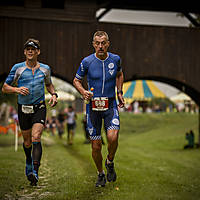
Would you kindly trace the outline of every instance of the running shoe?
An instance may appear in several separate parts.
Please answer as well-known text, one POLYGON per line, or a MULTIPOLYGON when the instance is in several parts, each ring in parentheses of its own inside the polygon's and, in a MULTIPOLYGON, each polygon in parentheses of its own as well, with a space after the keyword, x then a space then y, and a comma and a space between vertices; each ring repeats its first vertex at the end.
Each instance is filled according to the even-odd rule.
POLYGON ((107 170, 107 178, 108 182, 112 182, 111 181, 115 182, 117 177, 114 167, 114 162, 112 162, 108 164, 107 165, 107 160, 106 158, 105 165, 105 166, 107 170))
POLYGON ((36 171, 36 170, 33 169, 32 177, 31 182, 32 187, 33 186, 37 186, 37 183, 39 179, 38 174, 36 171))
POLYGON ((106 178, 104 173, 102 174, 98 174, 97 182, 96 183, 96 187, 104 187, 106 183, 106 178))
POLYGON ((33 172, 33 167, 32 163, 28 163, 26 162, 25 174, 26 174, 28 180, 31 181, 32 180, 33 172))

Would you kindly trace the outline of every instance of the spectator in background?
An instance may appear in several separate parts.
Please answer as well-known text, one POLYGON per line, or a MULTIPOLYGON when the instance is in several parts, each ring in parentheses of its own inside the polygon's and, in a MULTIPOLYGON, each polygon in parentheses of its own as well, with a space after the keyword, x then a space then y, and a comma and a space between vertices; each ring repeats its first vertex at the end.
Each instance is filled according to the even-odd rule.
POLYGON ((69 145, 72 145, 73 144, 73 140, 75 132, 76 122, 77 116, 72 106, 69 106, 68 108, 67 117, 66 115, 67 119, 67 141, 69 145))
POLYGON ((64 133, 65 121, 66 117, 64 111, 62 110, 60 110, 57 117, 57 124, 58 134, 61 139, 63 134, 64 133))
POLYGON ((49 134, 50 130, 50 117, 47 116, 45 125, 45 129, 49 134))
POLYGON ((15 123, 17 123, 18 126, 19 121, 17 111, 14 109, 12 113, 12 117, 15 123))
POLYGON ((195 144, 195 136, 193 131, 191 129, 190 132, 190 141, 189 141, 191 148, 194 148, 195 144))
POLYGON ((134 113, 140 113, 139 106, 139 102, 138 101, 134 101, 133 106, 134 113))
POLYGON ((90 142, 90 138, 89 131, 87 129, 87 122, 86 115, 85 113, 82 121, 84 132, 85 140, 84 144, 89 144, 90 142))
POLYGON ((51 133, 52 136, 55 136, 56 135, 57 125, 58 124, 56 116, 53 115, 53 117, 52 115, 49 121, 49 129, 51 133))
POLYGON ((194 148, 195 142, 195 138, 194 133, 191 129, 189 133, 187 132, 185 137, 186 137, 187 142, 188 140, 188 144, 184 146, 184 149, 190 148, 194 148))

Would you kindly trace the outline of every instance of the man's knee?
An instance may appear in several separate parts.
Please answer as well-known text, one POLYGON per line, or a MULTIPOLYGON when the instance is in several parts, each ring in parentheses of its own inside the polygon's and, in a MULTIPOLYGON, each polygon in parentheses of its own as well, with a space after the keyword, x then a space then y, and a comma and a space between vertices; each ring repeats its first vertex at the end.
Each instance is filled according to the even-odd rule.
POLYGON ((31 146, 32 142, 31 135, 31 130, 29 131, 22 131, 23 138, 25 147, 27 147, 27 148, 31 146))
POLYGON ((32 142, 40 142, 41 140, 41 132, 39 131, 35 131, 32 135, 32 142))
POLYGON ((101 140, 94 140, 96 141, 92 141, 92 148, 93 152, 101 152, 102 145, 101 144, 101 140))
POLYGON ((27 149, 28 148, 32 145, 32 141, 30 139, 28 140, 24 140, 24 145, 27 149))
POLYGON ((43 129, 43 125, 42 127, 41 124, 36 124, 33 126, 32 133, 32 142, 40 142, 41 141, 41 137, 43 129))
POLYGON ((118 141, 118 130, 111 130, 107 132, 107 138, 109 143, 117 143, 118 141))

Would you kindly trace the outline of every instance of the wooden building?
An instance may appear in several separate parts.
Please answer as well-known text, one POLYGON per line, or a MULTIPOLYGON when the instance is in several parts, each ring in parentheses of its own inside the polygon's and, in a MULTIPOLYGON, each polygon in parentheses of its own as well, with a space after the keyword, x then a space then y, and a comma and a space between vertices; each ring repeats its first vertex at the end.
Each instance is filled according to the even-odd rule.
MULTIPOLYGON (((0 77, 2 82, 9 72, 14 63, 20 62, 24 59, 23 52, 23 44, 25 40, 31 37, 39 39, 41 43, 41 50, 40 61, 51 65, 53 75, 66 81, 71 83, 82 59, 89 54, 93 52, 92 43, 92 36, 96 30, 104 30, 108 32, 111 42, 110 51, 121 56, 123 69, 125 76, 125 81, 140 79, 150 79, 164 82, 176 87, 186 93, 200 106, 200 83, 199 79, 200 73, 200 29, 197 27, 192 28, 140 25, 134 25, 111 23, 100 23, 96 17, 96 11, 101 7, 106 7, 106 12, 113 7, 120 7, 119 1, 103 1, 59 0, 55 1, 39 0, 2 0, 0 4, 0 77)), ((178 12, 180 10, 176 7, 161 7, 161 4, 152 4, 152 9, 159 10, 166 9, 178 12)), ((199 10, 194 3, 193 7, 185 6, 181 6, 184 10, 179 12, 192 11, 199 12, 199 10)), ((131 1, 125 1, 127 6, 132 9, 147 8, 143 0, 143 5, 138 4, 132 7, 128 4, 131 1)))

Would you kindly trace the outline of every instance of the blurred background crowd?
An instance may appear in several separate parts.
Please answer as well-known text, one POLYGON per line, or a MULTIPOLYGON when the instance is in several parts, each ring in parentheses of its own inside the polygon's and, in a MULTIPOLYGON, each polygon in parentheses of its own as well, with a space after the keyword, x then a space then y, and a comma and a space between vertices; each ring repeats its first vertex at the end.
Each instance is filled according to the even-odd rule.
MULTIPOLYGON (((198 113, 199 109, 193 100, 188 96, 182 92, 170 86, 163 85, 154 81, 137 80, 125 83, 123 87, 125 102, 125 107, 120 109, 120 112, 128 112, 133 114, 168 113, 173 113, 184 112, 192 114, 194 113, 198 113)), ((83 100, 78 92, 69 84, 57 78, 53 77, 52 80, 54 84, 58 94, 58 98, 59 104, 54 108, 48 107, 47 112, 46 131, 49 135, 54 136, 56 135, 60 138, 62 138, 64 133, 67 132, 67 140, 68 144, 73 144, 73 139, 75 134, 77 117, 77 113, 82 113, 82 118, 79 122, 81 121, 84 135, 85 135, 85 139, 84 143, 89 143, 89 133, 87 133, 86 126, 85 105, 83 100)), ((12 97, 16 94, 9 95, 0 93, 0 134, 6 134, 9 130, 10 124, 14 123, 18 124, 17 107, 16 102, 16 98, 12 97)), ((46 103, 50 99, 50 95, 46 94, 46 103)))

